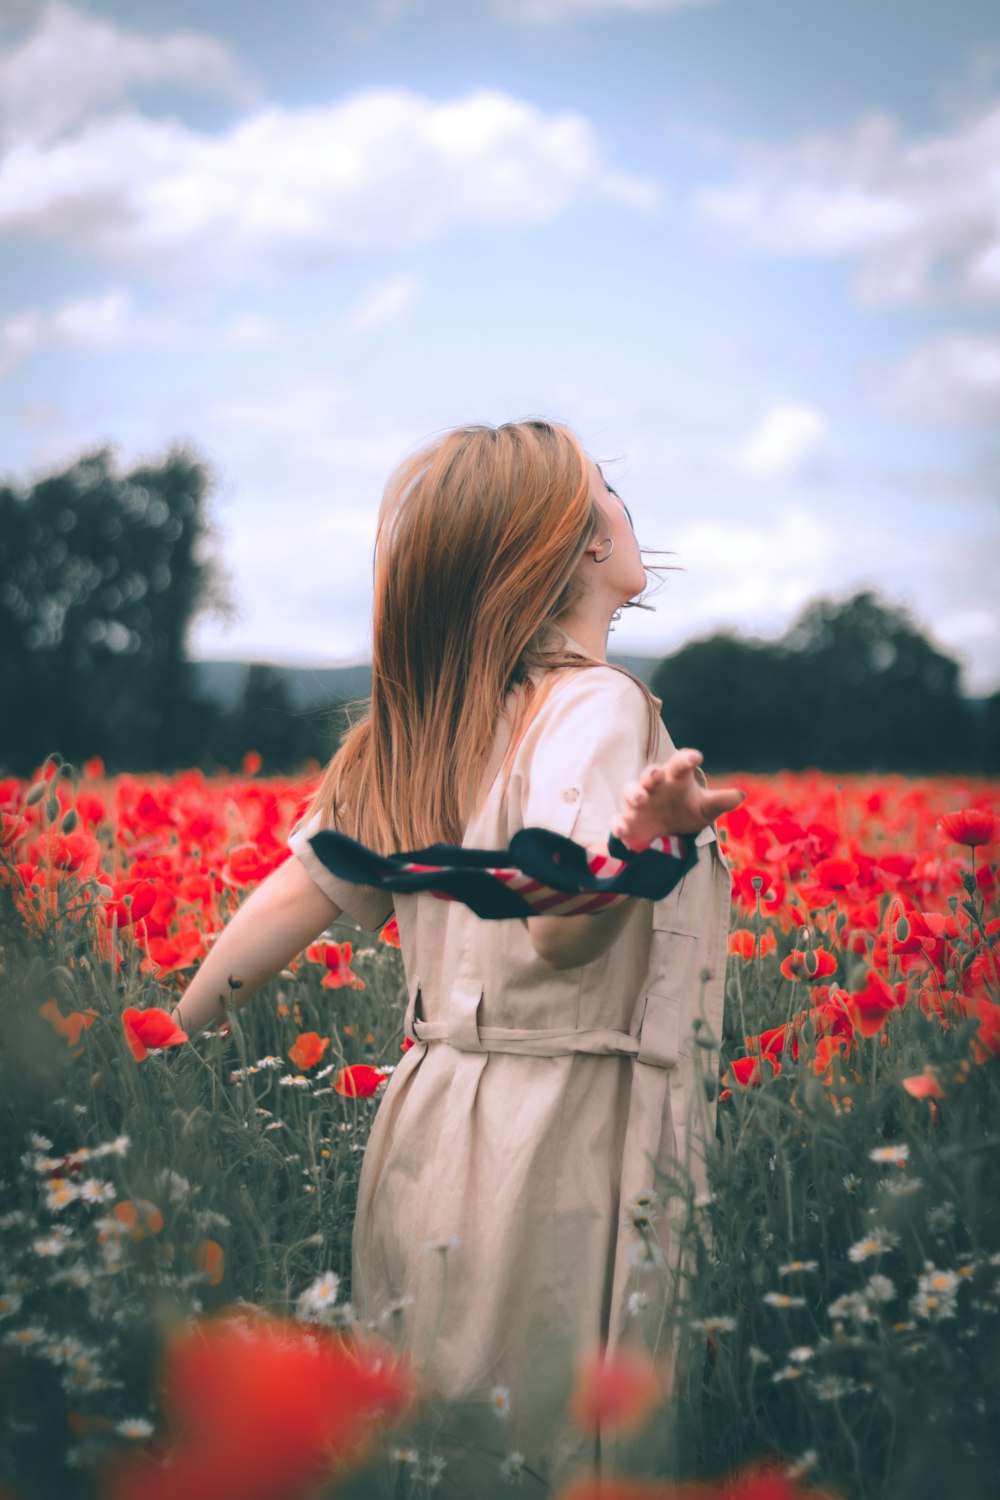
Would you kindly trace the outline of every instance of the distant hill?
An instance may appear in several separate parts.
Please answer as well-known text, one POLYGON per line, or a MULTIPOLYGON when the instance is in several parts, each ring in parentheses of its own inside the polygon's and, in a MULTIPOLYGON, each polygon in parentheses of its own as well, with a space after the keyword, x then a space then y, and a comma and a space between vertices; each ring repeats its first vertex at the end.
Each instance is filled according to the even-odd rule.
MULTIPOLYGON (((370 663, 328 668, 289 666, 276 663, 286 676, 291 699, 297 708, 322 707, 333 701, 364 699, 370 695, 371 677, 370 663)), ((199 695, 217 703, 224 711, 235 708, 244 693, 250 662, 222 660, 195 662, 196 678, 199 695)), ((610 660, 625 667, 648 685, 660 659, 656 657, 611 654, 610 660)))

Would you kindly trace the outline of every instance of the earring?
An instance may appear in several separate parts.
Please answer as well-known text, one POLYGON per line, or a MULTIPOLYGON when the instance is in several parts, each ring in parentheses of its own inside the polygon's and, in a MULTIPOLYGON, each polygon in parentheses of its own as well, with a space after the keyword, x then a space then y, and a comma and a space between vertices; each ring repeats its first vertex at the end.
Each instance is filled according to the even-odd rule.
POLYGON ((591 554, 595 563, 601 563, 609 559, 614 550, 614 540, 611 538, 607 538, 600 544, 602 548, 606 544, 610 544, 608 552, 603 556, 598 556, 597 553, 591 554))

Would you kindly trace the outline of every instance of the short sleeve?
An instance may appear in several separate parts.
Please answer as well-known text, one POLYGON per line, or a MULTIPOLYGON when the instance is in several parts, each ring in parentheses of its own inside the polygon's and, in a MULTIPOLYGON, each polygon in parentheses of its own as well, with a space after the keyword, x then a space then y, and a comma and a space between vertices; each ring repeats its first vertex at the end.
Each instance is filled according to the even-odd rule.
POLYGON ((359 885, 340 879, 321 862, 311 847, 308 840, 322 827, 318 812, 310 820, 294 827, 287 841, 294 855, 299 859, 314 882, 344 913, 359 923, 362 928, 373 931, 381 927, 393 913, 393 899, 391 893, 375 887, 359 885))
POLYGON ((649 713, 645 696, 635 682, 614 669, 598 667, 574 671, 556 685, 532 721, 515 758, 513 774, 520 786, 521 827, 545 827, 586 847, 605 844, 621 807, 625 784, 636 779, 648 762, 649 713))

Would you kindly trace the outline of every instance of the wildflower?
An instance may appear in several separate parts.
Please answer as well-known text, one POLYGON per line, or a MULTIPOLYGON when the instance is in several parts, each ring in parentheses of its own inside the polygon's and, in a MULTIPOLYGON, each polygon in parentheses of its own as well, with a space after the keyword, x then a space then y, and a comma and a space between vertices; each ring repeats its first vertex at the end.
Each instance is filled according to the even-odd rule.
POLYGON ((30 1325, 19 1329, 13 1329, 4 1334, 3 1343, 17 1348, 32 1347, 40 1343, 47 1337, 44 1329, 38 1325, 30 1325))
POLYGON ((0 1293, 0 1318, 8 1317, 16 1313, 20 1308, 23 1300, 18 1293, 11 1291, 0 1293))
POLYGON ((297 1302, 300 1317, 312 1314, 323 1316, 336 1302, 340 1284, 340 1279, 334 1272, 328 1271, 312 1282, 310 1286, 299 1295, 297 1302))
POLYGON ((136 1061, 141 1063, 147 1056, 149 1051, 185 1044, 189 1041, 188 1035, 176 1024, 165 1010, 153 1006, 142 1011, 134 1007, 127 1007, 122 1013, 122 1022, 128 1044, 136 1061))
POLYGON ((848 1257, 853 1263, 858 1263, 873 1256, 890 1252, 899 1242, 899 1236, 893 1232, 877 1228, 848 1249, 848 1257))
POLYGON ((51 1140, 35 1132, 29 1132, 28 1141, 36 1151, 44 1152, 52 1149, 53 1144, 51 1140))
POLYGON ((872 1315, 867 1301, 861 1293, 854 1292, 843 1294, 827 1307, 828 1314, 831 1319, 838 1321, 848 1318, 852 1318, 858 1322, 867 1322, 871 1320, 872 1315))
POLYGON ((436 1488, 447 1466, 446 1460, 439 1455, 432 1455, 427 1459, 426 1484, 428 1489, 436 1488))
POLYGON ((649 1301, 647 1294, 639 1290, 631 1292, 628 1299, 628 1312, 630 1316, 637 1316, 647 1308, 649 1301))
POLYGON ((912 1097, 933 1099, 945 1097, 945 1091, 942 1087, 933 1068, 927 1067, 922 1073, 904 1078, 901 1085, 912 1097))
POLYGON ((47 1257, 56 1256, 63 1253, 70 1248, 70 1242, 67 1234, 57 1232, 32 1241, 31 1247, 34 1254, 40 1257, 47 1257))
POLYGON ((883 1180, 878 1185, 879 1189, 891 1196, 899 1198, 909 1196, 921 1190, 923 1183, 920 1178, 913 1177, 902 1180, 883 1180))
POLYGON ((879 1163, 890 1163, 899 1167, 904 1167, 909 1157, 909 1147, 906 1143, 894 1144, 874 1148, 868 1152, 869 1160, 879 1163))
POLYGON ((812 1272, 818 1270, 818 1262, 814 1260, 803 1261, 799 1260, 794 1260, 778 1267, 778 1276, 796 1275, 812 1272))
POLYGON ((813 1391, 818 1400, 827 1401, 838 1400, 855 1389, 853 1382, 836 1375, 828 1374, 814 1380, 812 1384, 813 1391))
POLYGON ((640 1231, 650 1228, 652 1224, 658 1216, 658 1201, 655 1194, 650 1192, 644 1192, 635 1195, 629 1202, 627 1206, 627 1220, 636 1229, 640 1231))
POLYGON ((894 1283, 886 1276, 879 1274, 874 1274, 869 1279, 866 1285, 865 1294, 869 1301, 883 1303, 891 1301, 896 1297, 896 1289, 894 1283))
POLYGON ((905 983, 893 987, 874 970, 868 970, 863 990, 848 995, 845 1004, 852 1023, 861 1036, 869 1038, 879 1033, 891 1013, 905 1002, 906 990, 905 983))
POLYGON ((150 1437, 154 1430, 153 1424, 144 1418, 137 1417, 124 1419, 115 1424, 115 1431, 125 1437, 139 1440, 150 1437))
POLYGON ((797 1346, 789 1351, 788 1359, 795 1364, 802 1364, 806 1362, 814 1356, 815 1350, 810 1346, 797 1346))
POLYGON ((498 1419, 505 1420, 510 1416, 510 1393, 508 1387, 496 1386, 490 1392, 490 1403, 494 1414, 498 1419))
POLYGON ((320 1037, 316 1031, 301 1033, 287 1054, 300 1073, 312 1068, 321 1060, 330 1043, 330 1037, 320 1037))
POLYGON ((987 808, 965 807, 938 820, 938 827, 948 840, 970 847, 977 847, 992 842, 1000 832, 1000 819, 987 808))
POLYGON ((793 1365, 788 1365, 774 1372, 771 1377, 772 1383, 779 1383, 801 1378, 803 1372, 801 1368, 793 1365))
POLYGON ((853 1173, 846 1173, 842 1178, 843 1185, 848 1192, 854 1192, 861 1182, 860 1177, 853 1173))
POLYGON ((818 1464, 819 1457, 817 1450, 808 1449, 784 1469, 785 1477, 794 1482, 800 1479, 818 1464))
POLYGON ((954 1205, 949 1202, 929 1208, 926 1215, 928 1227, 934 1235, 943 1235, 953 1227, 956 1217, 954 1205))
POLYGON ((523 1480, 525 1457, 523 1453, 517 1450, 512 1450, 499 1465, 499 1471, 502 1478, 509 1483, 520 1484, 523 1480))
POLYGON ((343 1068, 338 1073, 333 1087, 338 1094, 347 1097, 364 1098, 373 1096, 380 1085, 386 1081, 387 1075, 368 1065, 358 1064, 343 1068))
POLYGON ((664 1263, 664 1255, 659 1245, 648 1236, 643 1235, 633 1239, 628 1248, 628 1258, 630 1266, 640 1271, 661 1267, 664 1263))
POLYGON ((92 1284, 94 1277, 88 1266, 82 1262, 75 1262, 74 1264, 62 1268, 49 1274, 48 1279, 49 1284, 67 1284, 79 1289, 84 1289, 92 1284))
POLYGON ((304 1088, 308 1089, 310 1086, 310 1080, 303 1075, 297 1075, 285 1074, 279 1080, 279 1086, 304 1088))
POLYGON ((735 1331, 738 1322, 730 1316, 717 1316, 694 1320, 690 1326, 703 1330, 710 1335, 735 1331))
POLYGON ((115 1200, 117 1190, 113 1184, 94 1178, 88 1178, 78 1186, 78 1196, 82 1201, 94 1204, 115 1200))
POLYGON ((769 1291, 763 1295, 763 1301, 770 1306, 781 1309, 786 1309, 802 1307, 806 1306, 806 1299, 801 1296, 795 1296, 776 1291, 769 1291))
POLYGON ((770 1362, 770 1356, 762 1350, 757 1345, 749 1345, 748 1354, 752 1365, 757 1366, 770 1362))
POLYGON ((258 1070, 267 1068, 272 1069, 283 1067, 283 1062, 281 1058, 273 1055, 267 1055, 262 1058, 257 1060, 255 1066, 258 1070))
POLYGON ((55 1212, 74 1200, 80 1194, 77 1185, 64 1178, 49 1178, 45 1185, 46 1207, 49 1211, 55 1212))

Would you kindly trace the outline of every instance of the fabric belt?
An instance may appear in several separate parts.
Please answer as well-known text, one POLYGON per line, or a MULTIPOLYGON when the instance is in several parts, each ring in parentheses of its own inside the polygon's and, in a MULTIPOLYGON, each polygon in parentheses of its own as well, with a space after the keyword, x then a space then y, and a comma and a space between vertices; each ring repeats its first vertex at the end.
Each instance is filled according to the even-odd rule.
MULTIPOLYGON (((553 1057, 577 1054, 604 1055, 637 1058, 640 1053, 640 1040, 632 1034, 611 1029, 518 1029, 491 1027, 477 1027, 474 1032, 465 1031, 457 1036, 449 1022, 431 1022, 413 1018, 412 1028, 416 1041, 423 1043, 446 1042, 459 1051, 475 1053, 501 1052, 515 1055, 553 1057)), ((667 1069, 675 1066, 675 1060, 644 1056, 642 1060, 667 1069)))

